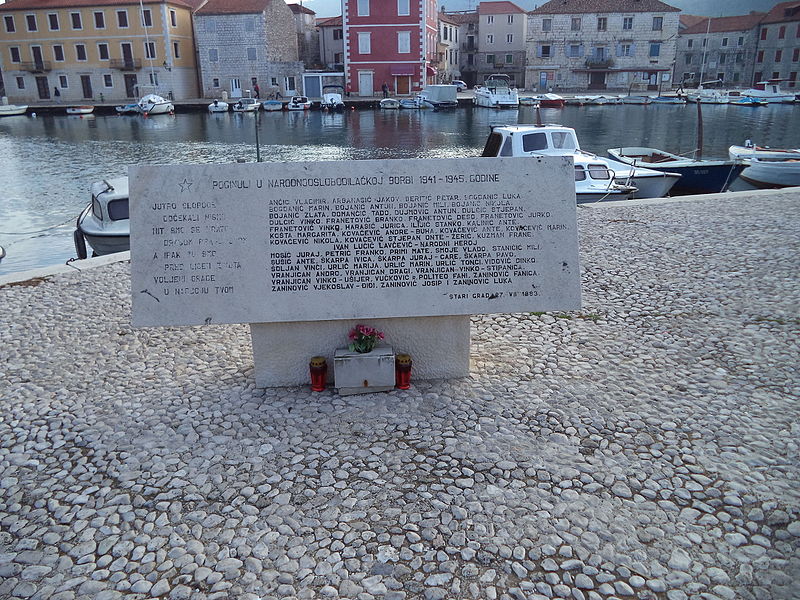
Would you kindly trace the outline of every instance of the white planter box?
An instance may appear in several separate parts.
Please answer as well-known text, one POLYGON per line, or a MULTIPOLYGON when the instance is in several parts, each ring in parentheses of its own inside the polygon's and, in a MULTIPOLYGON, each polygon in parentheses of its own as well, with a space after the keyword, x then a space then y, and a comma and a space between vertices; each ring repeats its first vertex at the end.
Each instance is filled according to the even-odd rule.
POLYGON ((384 346, 373 349, 370 353, 361 353, 353 352, 346 348, 340 348, 335 351, 334 360, 334 373, 335 385, 340 395, 345 395, 386 391, 394 389, 395 385, 395 354, 391 346, 384 346))

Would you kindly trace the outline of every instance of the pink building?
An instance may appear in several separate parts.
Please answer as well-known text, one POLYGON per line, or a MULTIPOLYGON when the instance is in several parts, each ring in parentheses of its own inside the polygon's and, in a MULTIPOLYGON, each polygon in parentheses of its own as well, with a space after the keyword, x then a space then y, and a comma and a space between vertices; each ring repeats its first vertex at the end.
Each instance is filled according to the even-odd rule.
POLYGON ((343 10, 344 60, 347 90, 359 96, 380 95, 384 83, 388 86, 390 94, 404 95, 419 91, 426 83, 435 81, 437 30, 437 0, 342 0, 343 10))

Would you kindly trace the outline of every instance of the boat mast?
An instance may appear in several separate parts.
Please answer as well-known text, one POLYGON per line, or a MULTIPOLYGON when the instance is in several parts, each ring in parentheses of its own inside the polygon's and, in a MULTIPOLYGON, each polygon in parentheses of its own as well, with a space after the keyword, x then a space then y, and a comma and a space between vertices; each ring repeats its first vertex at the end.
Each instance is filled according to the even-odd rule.
POLYGON ((706 34, 703 43, 703 51, 701 63, 701 68, 699 82, 699 87, 702 88, 704 72, 707 51, 708 45, 708 38, 710 30, 711 18, 709 16, 708 21, 706 34))
MULTIPOLYGON (((149 54, 150 46, 148 30, 144 20, 144 13, 143 0, 139 0, 140 10, 140 22, 144 30, 146 42, 146 54, 149 54)), ((153 57, 152 55, 148 58, 150 66, 150 78, 153 89, 153 93, 157 92, 156 77, 153 65, 153 57)), ((153 18, 151 14, 151 20, 153 18)))

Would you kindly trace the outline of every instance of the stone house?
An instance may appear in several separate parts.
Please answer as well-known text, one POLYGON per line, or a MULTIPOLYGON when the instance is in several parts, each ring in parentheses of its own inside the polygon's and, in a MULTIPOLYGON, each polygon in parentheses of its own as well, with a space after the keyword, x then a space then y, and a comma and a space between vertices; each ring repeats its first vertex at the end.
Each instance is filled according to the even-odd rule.
POLYGON ((477 83, 482 83, 490 74, 501 73, 507 75, 516 86, 522 87, 525 81, 526 61, 526 30, 527 26, 526 11, 510 1, 498 1, 494 2, 480 2, 477 9, 479 29, 477 40, 478 51, 476 57, 477 83))
POLYGON ((297 39, 299 58, 304 64, 307 69, 316 68, 321 67, 320 54, 319 32, 316 26, 316 13, 301 4, 292 3, 288 5, 294 16, 297 35, 297 39))
POLYGON ((479 20, 477 11, 468 11, 446 12, 442 11, 449 21, 458 27, 457 36, 458 41, 460 78, 470 87, 474 86, 477 82, 478 24, 479 20))
POLYGON ((686 87, 696 87, 702 82, 718 81, 718 87, 728 87, 747 86, 752 79, 758 43, 759 24, 766 14, 754 12, 747 15, 713 18, 703 18, 680 32, 678 37, 674 75, 674 81, 686 87))
POLYGON ((658 0, 552 0, 528 13, 528 53, 526 75, 526 87, 539 90, 597 90, 644 91, 670 87, 679 25, 679 9, 658 0))
POLYGON ((459 25, 445 13, 439 12, 439 35, 437 47, 438 60, 437 71, 437 79, 439 83, 448 83, 455 79, 460 79, 459 58, 459 25))
POLYGON ((797 91, 798 85, 798 73, 800 69, 800 1, 778 3, 770 10, 760 23, 753 79, 753 84, 770 79, 778 79, 789 80, 781 85, 789 91, 797 91))
POLYGON ((338 70, 343 70, 344 66, 344 54, 343 25, 341 16, 337 16, 317 20, 317 25, 319 32, 319 39, 320 47, 319 51, 322 64, 329 69, 338 70))
POLYGON ((47 0, 10 0, 0 7, 0 69, 4 72, 5 92, 10 101, 22 104, 57 99, 66 103, 84 103, 88 101, 130 101, 152 91, 177 100, 197 97, 197 84, 191 10, 198 4, 195 0, 145 0, 141 2, 128 0, 47 0))
POLYGON ((253 91, 255 84, 259 85, 262 98, 274 91, 286 96, 301 93, 303 65, 299 60, 294 16, 283 0, 209 0, 193 14, 202 94, 206 97, 214 98, 222 96, 224 91, 230 98, 239 97, 253 91))

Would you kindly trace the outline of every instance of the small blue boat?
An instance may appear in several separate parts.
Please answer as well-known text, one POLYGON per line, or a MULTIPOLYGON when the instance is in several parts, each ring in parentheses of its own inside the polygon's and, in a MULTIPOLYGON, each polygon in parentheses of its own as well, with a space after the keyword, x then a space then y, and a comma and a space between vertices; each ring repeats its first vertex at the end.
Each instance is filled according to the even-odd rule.
POLYGON ((628 164, 665 172, 679 173, 681 177, 670 191, 671 195, 706 194, 724 192, 739 175, 746 165, 741 160, 727 160, 723 159, 701 160, 681 156, 657 149, 644 147, 625 147, 608 149, 608 156, 613 159, 628 164))

